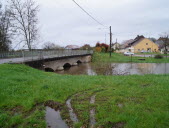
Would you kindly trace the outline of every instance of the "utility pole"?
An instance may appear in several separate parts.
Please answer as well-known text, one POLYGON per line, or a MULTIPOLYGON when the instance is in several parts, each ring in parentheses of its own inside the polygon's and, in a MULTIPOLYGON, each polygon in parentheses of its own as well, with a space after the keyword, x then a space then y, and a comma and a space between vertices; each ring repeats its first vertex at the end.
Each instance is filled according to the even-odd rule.
POLYGON ((112 37, 111 26, 110 27, 110 56, 111 58, 112 50, 112 37))

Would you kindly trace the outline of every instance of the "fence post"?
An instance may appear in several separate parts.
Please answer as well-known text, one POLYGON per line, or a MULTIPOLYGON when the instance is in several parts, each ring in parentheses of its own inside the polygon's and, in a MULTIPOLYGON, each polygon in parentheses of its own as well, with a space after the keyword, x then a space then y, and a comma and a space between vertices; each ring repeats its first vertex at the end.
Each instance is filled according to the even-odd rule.
POLYGON ((32 62, 33 60, 33 50, 31 48, 31 52, 32 62))
POLYGON ((22 55, 23 59, 22 63, 24 63, 25 57, 23 49, 22 51, 22 55))

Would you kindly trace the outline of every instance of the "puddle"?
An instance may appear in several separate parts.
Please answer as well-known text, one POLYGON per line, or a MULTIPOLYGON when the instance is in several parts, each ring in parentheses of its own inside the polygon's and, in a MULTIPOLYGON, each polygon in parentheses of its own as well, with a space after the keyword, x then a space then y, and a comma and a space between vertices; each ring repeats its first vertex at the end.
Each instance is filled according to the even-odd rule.
POLYGON ((71 98, 67 100, 66 103, 67 106, 69 110, 69 113, 71 120, 75 123, 79 122, 78 121, 78 119, 76 115, 73 111, 73 109, 71 105, 71 98))
POLYGON ((112 128, 124 128, 125 123, 123 122, 119 122, 117 123, 113 123, 113 124, 112 128))
POLYGON ((123 108, 124 105, 122 104, 118 104, 119 109, 120 108, 123 108))
MULTIPOLYGON (((93 128, 96 123, 95 116, 95 108, 94 108, 90 110, 90 127, 93 128)), ((95 99, 96 95, 93 95, 90 100, 90 104, 94 104, 95 103, 95 99)))
POLYGON ((95 99, 96 95, 93 95, 90 100, 90 104, 94 104, 95 103, 95 99))
POLYGON ((62 120, 59 109, 58 111, 56 111, 53 109, 49 107, 46 107, 46 116, 45 117, 47 125, 47 128, 69 128, 65 122, 66 121, 62 120))

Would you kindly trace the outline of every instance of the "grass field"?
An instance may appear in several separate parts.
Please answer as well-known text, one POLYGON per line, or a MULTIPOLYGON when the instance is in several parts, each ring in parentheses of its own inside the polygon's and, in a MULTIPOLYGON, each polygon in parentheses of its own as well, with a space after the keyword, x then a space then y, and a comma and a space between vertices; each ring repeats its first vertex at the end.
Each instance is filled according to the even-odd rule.
POLYGON ((131 56, 125 56, 122 54, 116 53, 112 53, 112 57, 110 58, 108 53, 95 53, 93 57, 93 61, 96 62, 108 62, 123 63, 127 63, 131 62, 136 63, 169 63, 169 57, 165 58, 167 57, 163 57, 162 59, 156 59, 152 57, 144 57, 146 58, 142 57, 134 57, 134 55, 131 59, 131 56), (146 59, 144 60, 138 60, 140 59, 146 59))
MULTIPOLYGON (((34 127, 39 128, 46 128, 45 118, 45 108, 43 103, 51 99, 64 105, 61 111, 64 119, 69 118, 69 114, 66 113, 65 100, 70 96, 77 93, 78 95, 72 97, 72 101, 73 107, 80 121, 79 123, 74 126, 78 127, 82 126, 88 126, 89 122, 89 111, 93 106, 96 110, 96 127, 105 128, 117 127, 134 128, 165 128, 169 127, 169 79, 169 75, 150 75, 140 76, 136 75, 130 76, 87 76, 83 75, 81 76, 59 75, 52 73, 48 73, 31 68, 24 65, 8 64, 0 65, 0 127, 5 128, 19 127, 20 128, 30 128, 34 127), (95 104, 89 104, 90 97, 94 94, 96 95, 96 99, 95 104)), ((107 56, 105 53, 102 57, 104 61, 107 61, 107 56)), ((111 61, 113 61, 112 57, 111 61)))

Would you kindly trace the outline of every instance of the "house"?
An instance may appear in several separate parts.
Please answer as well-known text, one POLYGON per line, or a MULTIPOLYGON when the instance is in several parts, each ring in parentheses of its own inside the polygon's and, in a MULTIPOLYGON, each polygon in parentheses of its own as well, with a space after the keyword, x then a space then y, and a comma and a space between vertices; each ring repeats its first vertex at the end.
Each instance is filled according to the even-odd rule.
POLYGON ((68 45, 64 48, 66 49, 71 50, 79 49, 80 47, 76 45, 68 45))
POLYGON ((129 39, 131 40, 126 40, 121 43, 123 44, 121 44, 119 49, 121 50, 115 52, 119 53, 123 53, 130 50, 127 49, 127 48, 130 43, 134 41, 133 39, 129 39))
POLYGON ((158 45, 159 49, 160 52, 163 53, 167 50, 168 53, 169 51, 169 41, 167 41, 168 39, 163 38, 159 38, 155 43, 158 45), (166 42, 166 43, 165 44, 165 42, 166 42))
POLYGON ((112 44, 112 49, 117 50, 121 49, 120 48, 120 44, 116 42, 117 43, 112 44))
POLYGON ((166 53, 165 51, 167 50, 167 52, 168 54, 169 52, 169 45, 168 47, 167 45, 165 50, 165 47, 161 48, 160 51, 162 54, 166 53))
POLYGON ((126 46, 122 49, 119 51, 123 52, 127 52, 127 51, 135 53, 144 52, 158 52, 159 50, 158 45, 154 43, 154 42, 149 39, 144 37, 145 36, 139 36, 139 35, 133 40, 129 40, 132 41, 127 44, 125 44, 126 46))

